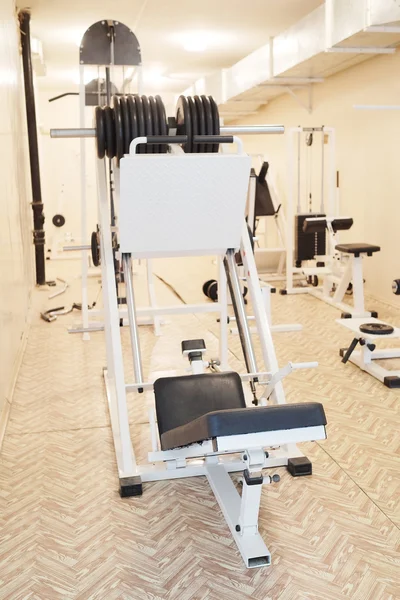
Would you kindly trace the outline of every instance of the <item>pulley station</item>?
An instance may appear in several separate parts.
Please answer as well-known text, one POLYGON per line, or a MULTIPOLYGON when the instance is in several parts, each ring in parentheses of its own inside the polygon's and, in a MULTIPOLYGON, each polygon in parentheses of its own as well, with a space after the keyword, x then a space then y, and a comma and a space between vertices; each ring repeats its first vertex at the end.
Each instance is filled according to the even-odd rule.
POLYGON ((141 495, 148 482, 205 475, 208 480, 247 567, 262 567, 271 564, 270 553, 257 528, 262 486, 279 481, 277 474, 267 475, 263 469, 285 466, 293 476, 311 475, 311 464, 295 445, 300 442, 325 439, 326 418, 321 403, 286 404, 282 379, 295 369, 314 367, 316 363, 291 363, 279 368, 261 291, 245 214, 252 159, 244 152, 238 133, 283 133, 283 126, 220 127, 217 104, 210 96, 180 97, 175 116, 168 119, 160 96, 115 95, 107 106, 96 107, 94 129, 52 130, 52 137, 95 137, 97 151, 98 215, 95 253, 101 265, 107 364, 104 374, 117 461, 121 497, 141 495), (218 256, 218 302, 184 306, 147 308, 157 315, 201 312, 220 312, 220 360, 207 360, 204 339, 182 340, 182 355, 190 364, 190 374, 144 379, 132 267, 132 260, 178 256, 218 256), (132 403, 144 403, 144 390, 154 390, 154 403, 149 415, 150 433, 148 460, 145 464, 137 464, 130 431, 139 439, 140 423, 129 424, 127 395, 133 393, 132 403), (229 370, 227 340, 227 291, 229 287, 246 368, 242 374, 229 370), (262 360, 256 354, 244 304, 235 256, 239 250, 243 263, 262 360), (120 328, 122 316, 128 319, 135 381, 126 382, 120 328), (110 224, 109 172, 105 158, 113 161, 116 201, 115 225, 110 224), (125 284, 126 308, 119 303, 115 283, 116 259, 121 267, 125 284), (242 493, 238 493, 230 476, 231 472, 242 472, 242 493))

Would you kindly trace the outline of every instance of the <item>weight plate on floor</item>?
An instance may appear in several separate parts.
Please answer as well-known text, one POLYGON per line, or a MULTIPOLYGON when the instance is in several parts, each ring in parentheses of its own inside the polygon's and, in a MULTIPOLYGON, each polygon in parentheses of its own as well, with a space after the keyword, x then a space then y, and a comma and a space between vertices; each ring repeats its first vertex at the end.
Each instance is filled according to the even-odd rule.
POLYGON ((115 156, 116 152, 115 130, 114 121, 114 114, 112 108, 109 106, 105 106, 104 111, 105 131, 106 153, 107 157, 111 159, 115 156))
POLYGON ((127 104, 130 116, 130 137, 131 141, 138 137, 138 122, 136 110, 136 105, 134 99, 132 95, 127 95, 127 104))
MULTIPOLYGON (((213 123, 213 127, 214 135, 220 135, 220 123, 218 107, 213 97, 209 95, 209 99, 212 113, 213 123)), ((212 152, 218 152, 219 148, 219 144, 213 144, 212 148, 213 148, 212 152)))
POLYGON ((183 150, 188 153, 192 152, 192 128, 191 117, 188 102, 185 96, 181 95, 178 99, 176 111, 177 135, 186 135, 188 138, 188 142, 182 145, 183 150))
MULTIPOLYGON (((136 106, 136 111, 138 122, 138 127, 139 137, 143 137, 146 135, 145 120, 144 116, 142 98, 138 95, 134 95, 134 99, 136 106)), ((137 149, 139 154, 143 154, 147 152, 144 144, 140 144, 137 149)))
POLYGON ((101 106, 96 106, 95 111, 95 121, 96 137, 97 151, 97 155, 99 159, 103 159, 105 155, 105 131, 104 112, 101 106))
POLYGON ((375 323, 366 323, 359 326, 360 331, 367 334, 382 335, 389 335, 394 332, 394 328, 388 324, 382 323, 375 323))
MULTIPOLYGON (((198 95, 194 96, 194 101, 196 108, 197 113, 198 129, 198 135, 206 135, 206 128, 204 110, 202 100, 198 95)), ((198 152, 203 153, 205 152, 205 144, 198 144, 198 152)))
POLYGON ((129 145, 131 140, 130 135, 131 137, 130 124, 130 117, 128 108, 127 104, 127 100, 125 96, 120 96, 120 102, 121 114, 123 129, 123 138, 124 142, 123 144, 124 150, 124 154, 129 154, 129 145))
MULTIPOLYGON (((199 134, 199 127, 198 122, 197 111, 193 98, 189 96, 187 99, 188 100, 189 110, 191 115, 192 129, 192 135, 194 139, 194 136, 199 134)), ((198 153, 199 151, 199 144, 194 144, 196 143, 192 142, 192 152, 194 152, 198 153)))
POLYGON ((119 166, 119 161, 122 157, 124 153, 124 143, 123 128, 121 112, 120 104, 118 96, 114 95, 112 98, 113 103, 114 119, 115 128, 116 150, 117 165, 119 166))
MULTIPOLYGON (((158 112, 160 129, 160 135, 164 136, 168 136, 168 130, 166 114, 164 103, 158 94, 155 99, 158 112)), ((160 147, 160 152, 165 154, 168 150, 168 145, 162 144, 160 147)))
MULTIPOLYGON (((152 116, 153 128, 153 135, 160 135, 160 126, 157 107, 156 102, 153 96, 149 96, 149 102, 152 116)), ((160 151, 160 145, 156 144, 158 145, 153 146, 153 152, 159 155, 160 151)))
POLYGON ((52 221, 53 225, 54 225, 57 227, 62 227, 65 223, 65 218, 64 216, 60 214, 57 214, 53 216, 52 221))
MULTIPOLYGON (((203 108, 205 117, 206 131, 206 135, 213 135, 214 131, 214 127, 213 120, 211 105, 209 100, 207 96, 203 95, 202 94, 201 99, 203 104, 203 108)), ((213 144, 205 144, 205 152, 213 152, 213 144)))
MULTIPOLYGON (((145 132, 146 130, 145 136, 153 136, 153 124, 151 110, 149 100, 147 96, 143 95, 141 96, 145 123, 145 132)), ((154 147, 151 145, 146 145, 146 153, 149 154, 154 153, 154 147)))

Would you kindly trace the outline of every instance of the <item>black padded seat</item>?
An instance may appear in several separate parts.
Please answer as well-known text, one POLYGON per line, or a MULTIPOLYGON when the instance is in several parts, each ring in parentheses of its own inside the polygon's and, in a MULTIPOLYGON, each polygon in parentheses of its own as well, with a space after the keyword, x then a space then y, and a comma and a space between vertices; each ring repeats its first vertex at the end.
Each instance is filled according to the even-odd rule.
POLYGON ((363 243, 350 243, 346 244, 339 244, 334 248, 340 252, 343 252, 348 254, 352 254, 356 257, 360 256, 360 254, 368 254, 366 255, 371 256, 376 252, 381 250, 380 246, 363 243))
POLYGON ((322 403, 312 403, 246 408, 240 376, 236 373, 218 373, 164 378, 158 379, 154 385, 158 423, 162 450, 167 450, 200 442, 217 437, 327 425, 322 403))

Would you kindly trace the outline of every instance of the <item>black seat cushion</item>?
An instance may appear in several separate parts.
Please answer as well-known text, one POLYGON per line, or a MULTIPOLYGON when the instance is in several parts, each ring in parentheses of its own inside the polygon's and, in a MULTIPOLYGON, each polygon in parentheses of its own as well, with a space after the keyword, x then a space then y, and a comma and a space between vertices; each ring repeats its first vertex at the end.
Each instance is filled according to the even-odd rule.
POLYGON ((164 432, 161 436, 161 450, 166 450, 201 442, 216 437, 301 428, 326 425, 326 418, 322 404, 318 403, 303 403, 305 404, 277 405, 266 407, 242 408, 212 411, 174 429, 164 432))
POLYGON ((355 254, 353 255, 358 256, 361 254, 365 253, 369 256, 376 252, 381 250, 380 246, 363 243, 349 243, 347 244, 339 244, 335 247, 337 251, 351 254, 355 254))
POLYGON ((156 411, 160 436, 166 432, 186 424, 208 413, 221 410, 245 408, 246 405, 240 376, 234 372, 224 372, 161 378, 157 379, 154 384, 156 411))

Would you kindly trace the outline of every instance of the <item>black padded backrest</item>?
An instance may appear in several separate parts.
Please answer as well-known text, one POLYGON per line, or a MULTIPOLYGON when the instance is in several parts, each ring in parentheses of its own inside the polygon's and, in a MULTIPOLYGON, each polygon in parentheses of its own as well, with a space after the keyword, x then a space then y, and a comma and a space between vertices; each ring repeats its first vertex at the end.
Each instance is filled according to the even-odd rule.
POLYGON ((268 162, 264 162, 262 166, 259 174, 256 181, 255 213, 255 217, 264 216, 274 216, 276 212, 274 206, 266 178, 269 166, 268 162))
POLYGON ((156 411, 160 436, 167 431, 188 423, 210 412, 218 410, 241 408, 246 407, 240 376, 234 372, 214 373, 161 378, 156 380, 154 384, 156 411))

